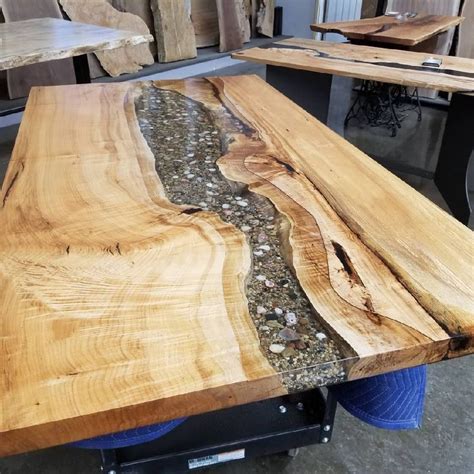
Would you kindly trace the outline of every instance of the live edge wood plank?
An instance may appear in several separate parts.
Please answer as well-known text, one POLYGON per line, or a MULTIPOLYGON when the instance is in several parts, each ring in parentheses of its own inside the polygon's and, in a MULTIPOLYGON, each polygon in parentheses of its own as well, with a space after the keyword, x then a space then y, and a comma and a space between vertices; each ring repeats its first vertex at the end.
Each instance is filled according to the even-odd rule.
POLYGON ((262 48, 250 48, 246 50, 233 53, 232 58, 276 66, 377 81, 449 92, 463 92, 470 93, 474 92, 474 63, 473 59, 415 52, 342 43, 293 38, 274 43, 270 47, 262 48), (443 62, 438 70, 421 66, 426 59, 429 55, 438 58, 443 62))
POLYGON ((342 365, 346 380, 472 353, 474 329, 472 275, 473 233, 258 78, 245 76, 148 83, 123 83, 32 89, 0 197, 0 449, 0 456, 22 452, 287 393, 291 374, 306 373, 308 387, 333 382, 315 376, 323 366, 342 365), (218 172, 237 186, 248 186, 248 195, 269 199, 277 209, 282 248, 316 314, 314 318, 325 327, 339 349, 339 359, 302 366, 296 358, 286 373, 277 370, 261 340, 262 330, 248 310, 245 281, 251 277, 251 246, 241 230, 193 203, 173 204, 168 198, 166 184, 155 170, 155 158, 137 119, 135 99, 157 89, 168 106, 182 100, 188 117, 197 103, 217 125, 227 148, 217 162, 218 172))

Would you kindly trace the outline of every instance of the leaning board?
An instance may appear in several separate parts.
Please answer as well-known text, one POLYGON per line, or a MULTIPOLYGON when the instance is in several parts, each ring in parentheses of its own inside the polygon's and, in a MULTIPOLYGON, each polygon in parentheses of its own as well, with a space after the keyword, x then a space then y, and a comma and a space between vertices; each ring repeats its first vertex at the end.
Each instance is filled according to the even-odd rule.
POLYGON ((472 275, 473 233, 255 76, 170 81, 33 88, 0 196, 0 366, 0 455, 13 454, 188 415, 472 353, 474 329, 472 275))

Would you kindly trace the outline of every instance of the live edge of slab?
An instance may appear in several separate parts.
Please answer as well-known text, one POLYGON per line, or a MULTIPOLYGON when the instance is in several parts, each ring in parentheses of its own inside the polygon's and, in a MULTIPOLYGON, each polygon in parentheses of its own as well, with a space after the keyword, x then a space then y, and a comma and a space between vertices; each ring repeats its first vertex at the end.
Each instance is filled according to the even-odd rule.
POLYGON ((472 275, 473 233, 258 78, 243 76, 173 81, 51 87, 32 89, 0 197, 0 340, 0 455, 9 455, 302 390, 473 353, 474 328, 472 275))

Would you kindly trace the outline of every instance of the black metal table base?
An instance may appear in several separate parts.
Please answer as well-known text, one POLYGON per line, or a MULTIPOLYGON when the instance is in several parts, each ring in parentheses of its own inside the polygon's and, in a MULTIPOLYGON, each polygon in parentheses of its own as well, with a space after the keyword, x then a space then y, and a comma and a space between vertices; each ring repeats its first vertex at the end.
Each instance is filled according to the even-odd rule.
POLYGON ((332 80, 332 75, 328 74, 314 73, 314 72, 267 65, 266 72, 266 78, 267 82, 293 101, 309 113, 324 123, 327 123, 330 99, 332 80))
POLYGON ((296 448, 313 444, 329 442, 332 434, 337 403, 329 391, 326 400, 321 390, 317 389, 308 392, 275 398, 191 417, 184 423, 163 437, 151 442, 125 448, 101 451, 103 471, 108 474, 153 474, 158 472, 161 474, 194 471, 212 465, 231 461, 284 452, 293 455, 296 448))

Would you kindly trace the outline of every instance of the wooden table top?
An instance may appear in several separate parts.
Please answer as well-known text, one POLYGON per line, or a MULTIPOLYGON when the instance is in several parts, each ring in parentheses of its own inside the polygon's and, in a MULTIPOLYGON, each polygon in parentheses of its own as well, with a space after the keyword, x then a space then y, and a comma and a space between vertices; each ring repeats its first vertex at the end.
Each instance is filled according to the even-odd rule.
POLYGON ((414 46, 455 26, 461 23, 465 18, 457 16, 431 15, 420 15, 413 18, 408 18, 403 20, 399 20, 395 17, 386 15, 358 20, 327 23, 321 23, 309 25, 313 31, 325 33, 339 33, 350 39, 374 42, 380 42, 406 46, 414 46))
POLYGON ((471 231, 254 75, 178 81, 61 86, 32 89, 0 195, 0 341, 0 455, 8 455, 279 395, 472 353, 474 330, 472 274, 474 239, 471 231))
POLYGON ((231 55, 235 59, 250 61, 270 65, 363 79, 450 92, 474 92, 474 60, 471 59, 357 45, 346 43, 340 43, 292 38, 275 43, 266 48, 251 48, 231 55), (429 57, 435 57, 440 59, 442 63, 440 68, 423 67, 422 63, 429 57))
POLYGON ((153 41, 153 37, 149 35, 138 34, 133 32, 51 18, 34 19, 0 24, 0 71, 36 63, 65 58, 130 45, 134 45, 153 41))

